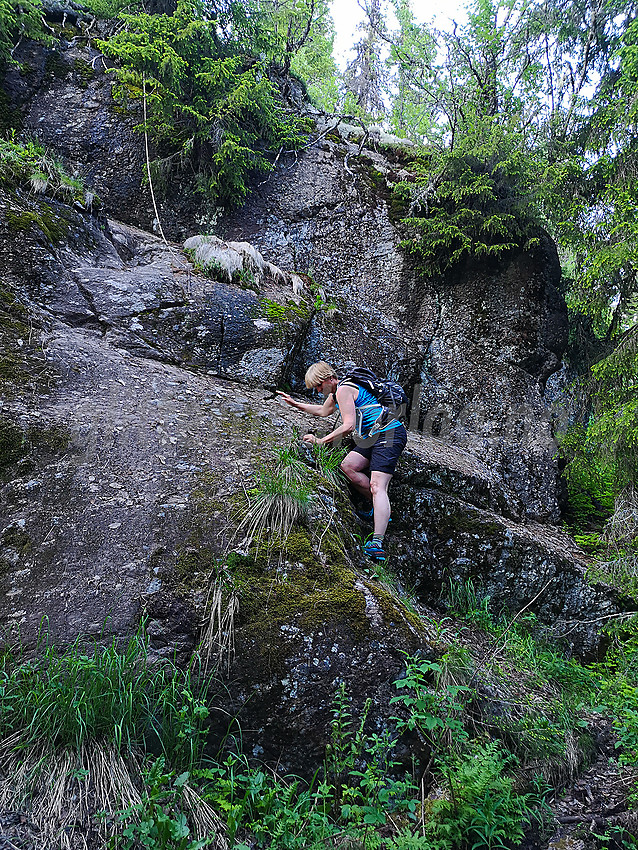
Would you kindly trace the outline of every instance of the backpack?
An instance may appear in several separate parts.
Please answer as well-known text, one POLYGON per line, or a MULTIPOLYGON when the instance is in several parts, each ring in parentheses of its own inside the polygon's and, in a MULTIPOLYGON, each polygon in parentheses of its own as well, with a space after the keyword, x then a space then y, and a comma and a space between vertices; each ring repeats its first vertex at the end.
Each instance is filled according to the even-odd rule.
POLYGON ((356 367, 345 376, 344 381, 350 381, 362 387, 372 395, 397 418, 401 418, 405 415, 409 399, 400 384, 392 380, 378 378, 375 373, 365 367, 356 367))

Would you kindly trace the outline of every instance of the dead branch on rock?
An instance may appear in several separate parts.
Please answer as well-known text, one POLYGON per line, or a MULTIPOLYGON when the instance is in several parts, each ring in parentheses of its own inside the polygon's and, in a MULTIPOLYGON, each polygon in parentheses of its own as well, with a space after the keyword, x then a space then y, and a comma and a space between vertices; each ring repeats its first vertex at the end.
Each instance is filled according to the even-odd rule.
POLYGON ((570 634, 581 625, 588 625, 613 619, 621 620, 630 618, 638 615, 638 611, 631 611, 606 615, 599 617, 586 620, 564 620, 559 622, 566 623, 574 623, 573 627, 561 634, 555 635, 557 639, 563 638, 570 634))

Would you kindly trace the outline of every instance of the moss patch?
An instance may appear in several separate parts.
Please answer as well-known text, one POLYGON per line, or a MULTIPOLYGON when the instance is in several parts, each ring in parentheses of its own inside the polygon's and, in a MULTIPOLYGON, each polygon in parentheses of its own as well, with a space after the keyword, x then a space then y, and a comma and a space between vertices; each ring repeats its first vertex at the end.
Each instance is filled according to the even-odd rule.
POLYGON ((180 589, 184 591, 190 591, 204 589, 210 584, 211 578, 220 570, 220 555, 207 546, 201 548, 186 548, 179 552, 175 564, 175 569, 180 589))
POLYGON ((390 221, 395 225, 401 222, 408 215, 411 199, 409 187, 405 183, 401 183, 393 188, 388 205, 388 210, 390 221))
POLYGON ((9 289, 0 288, 0 390, 7 396, 18 396, 22 393, 50 383, 54 376, 53 370, 38 345, 38 327, 30 318, 28 311, 9 289))
POLYGON ((384 620, 388 625, 395 624, 401 625, 406 623, 419 633, 424 633, 424 626, 422 621, 418 615, 412 612, 386 588, 368 583, 368 588, 375 597, 383 615, 384 620))
POLYGON ((19 556, 24 557, 32 550, 33 546, 32 540, 25 531, 15 526, 11 526, 4 534, 2 538, 2 546, 13 549, 19 556))
POLYGON ((54 77, 62 78, 69 72, 70 67, 64 60, 61 54, 56 50, 52 50, 47 57, 45 61, 45 73, 54 77))
POLYGON ((5 215, 9 229, 15 231, 30 231, 33 226, 37 227, 51 243, 58 243, 64 240, 69 231, 69 223, 59 213, 55 213, 47 204, 41 203, 39 211, 7 209, 5 215))
POLYGON ((78 58, 76 58, 73 65, 76 81, 80 88, 86 89, 95 76, 94 68, 90 63, 78 58))
MULTIPOLYGON (((244 638, 253 641, 257 652, 270 671, 283 672, 288 651, 286 638, 282 631, 282 626, 297 626, 305 635, 335 623, 347 624, 356 642, 364 639, 370 633, 370 626, 366 613, 364 596, 354 588, 356 575, 342 563, 338 564, 331 559, 317 557, 307 531, 295 528, 283 543, 260 547, 253 556, 241 556, 236 554, 228 561, 240 598, 239 624, 244 638)), ((331 542, 328 547, 332 556, 336 557, 335 543, 331 542)))
POLYGON ((18 463, 26 464, 27 469, 32 468, 40 460, 48 455, 58 455, 68 447, 70 440, 69 431, 59 426, 33 426, 27 429, 23 429, 4 417, 0 422, 0 472, 18 463))

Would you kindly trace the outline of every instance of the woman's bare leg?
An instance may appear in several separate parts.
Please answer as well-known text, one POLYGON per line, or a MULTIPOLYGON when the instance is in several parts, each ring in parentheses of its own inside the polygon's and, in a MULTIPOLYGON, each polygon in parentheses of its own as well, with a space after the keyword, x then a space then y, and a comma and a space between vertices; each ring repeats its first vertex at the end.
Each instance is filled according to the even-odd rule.
POLYGON ((372 471, 370 479, 370 488, 372 496, 374 512, 374 536, 382 538, 386 531, 391 513, 391 509, 388 492, 389 485, 393 476, 392 474, 376 471, 372 471))
POLYGON ((351 450, 341 463, 341 468, 344 473, 354 488, 368 500, 373 500, 370 483, 370 477, 362 471, 369 466, 369 460, 359 453, 351 450))

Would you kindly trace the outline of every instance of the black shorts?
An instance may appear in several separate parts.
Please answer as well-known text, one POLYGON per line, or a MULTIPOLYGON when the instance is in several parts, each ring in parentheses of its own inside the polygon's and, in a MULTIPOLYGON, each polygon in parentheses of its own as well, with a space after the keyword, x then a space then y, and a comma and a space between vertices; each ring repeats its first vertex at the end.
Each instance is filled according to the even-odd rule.
POLYGON ((369 467, 370 471, 377 471, 390 474, 394 474, 398 460, 407 442, 407 432, 402 424, 393 429, 376 434, 374 437, 363 440, 363 445, 356 445, 352 451, 360 454, 370 461, 369 467))

